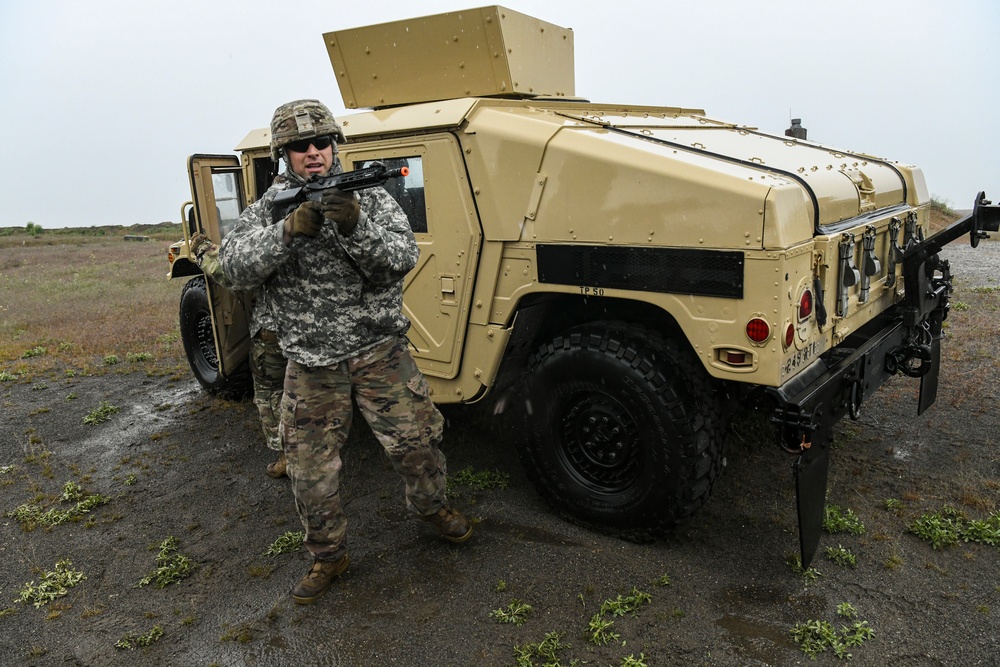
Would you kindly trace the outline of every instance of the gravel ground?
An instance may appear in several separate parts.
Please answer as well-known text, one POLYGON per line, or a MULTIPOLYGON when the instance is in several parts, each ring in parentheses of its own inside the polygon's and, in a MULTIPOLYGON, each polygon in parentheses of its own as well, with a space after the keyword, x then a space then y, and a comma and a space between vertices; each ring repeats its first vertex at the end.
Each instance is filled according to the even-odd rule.
POLYGON ((209 398, 192 381, 129 374, 0 383, 0 510, 0 665, 111 667, 136 664, 163 666, 310 665, 515 665, 515 646, 542 642, 550 632, 561 636, 560 665, 644 664, 737 666, 829 664, 840 662, 829 652, 812 662, 791 639, 792 626, 813 620, 849 626, 836 610, 850 603, 875 636, 850 650, 855 666, 994 665, 1000 652, 1000 548, 967 542, 938 550, 906 530, 915 518, 950 505, 979 520, 997 511, 1000 479, 997 352, 1000 342, 997 292, 972 288, 999 285, 1000 243, 986 242, 975 252, 958 241, 947 250, 959 279, 956 300, 978 304, 979 313, 953 312, 937 405, 915 417, 916 382, 897 377, 866 405, 860 421, 840 424, 832 460, 829 503, 854 511, 865 527, 863 534, 823 535, 814 578, 795 572, 786 561, 798 551, 790 459, 769 444, 732 435, 724 473, 706 507, 676 536, 650 544, 632 544, 572 525, 554 516, 530 487, 511 447, 489 418, 473 410, 450 411, 445 449, 452 474, 467 467, 507 475, 507 488, 457 488, 454 501, 478 520, 475 537, 466 545, 450 546, 405 512, 399 480, 383 466, 377 445, 360 422, 345 450, 344 491, 353 566, 313 607, 295 606, 287 591, 309 565, 305 554, 263 555, 279 535, 299 529, 287 481, 265 477, 267 458, 252 405, 209 398), (68 480, 111 499, 82 520, 29 531, 6 513, 26 503, 54 501, 68 480), (86 576, 66 596, 39 608, 16 601, 26 582, 37 582, 63 558, 86 576), (157 548, 170 536, 195 567, 191 576, 165 588, 136 585, 157 566, 157 548), (612 618, 618 638, 595 646, 587 630, 604 602, 637 592, 650 595, 634 613, 612 618), (499 623, 492 614, 519 599, 533 608, 523 625, 499 623), (149 635, 158 627, 159 640, 133 650, 114 647, 123 638, 149 635), (83 423, 103 400, 120 409, 102 424, 83 423), (856 556, 856 567, 838 565, 822 554, 840 546, 856 556), (973 336, 978 346, 957 345, 973 336))

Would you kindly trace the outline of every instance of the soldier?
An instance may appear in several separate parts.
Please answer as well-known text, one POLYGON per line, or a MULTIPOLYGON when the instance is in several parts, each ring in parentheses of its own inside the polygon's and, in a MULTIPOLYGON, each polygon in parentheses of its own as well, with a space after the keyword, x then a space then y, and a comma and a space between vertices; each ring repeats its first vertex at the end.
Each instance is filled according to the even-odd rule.
POLYGON ((305 546, 315 559, 312 567, 291 591, 295 603, 310 604, 350 565, 346 544, 346 520, 339 493, 340 452, 352 423, 352 396, 404 483, 407 508, 436 526, 443 538, 459 544, 471 537, 472 527, 466 516, 446 505, 446 458, 439 448, 444 419, 430 398, 429 387, 410 354, 405 334, 410 324, 402 312, 402 279, 415 265, 420 253, 404 212, 382 187, 362 190, 359 197, 333 189, 323 191, 322 202, 306 201, 290 212, 274 210, 273 199, 279 191, 343 171, 337 155, 337 141, 343 141, 343 132, 325 105, 315 100, 300 100, 279 106, 270 122, 272 159, 283 158, 286 169, 262 197, 243 212, 237 225, 224 239, 219 253, 226 275, 241 289, 261 289, 265 305, 276 320, 282 352, 288 358, 280 428, 296 504, 305 532, 305 546))
MULTIPOLYGON (((255 299, 249 330, 251 338, 250 366, 254 389, 254 401, 260 416, 266 446, 277 454, 277 459, 266 466, 266 475, 276 479, 286 476, 286 458, 280 442, 279 425, 279 412, 283 389, 286 361, 279 346, 273 318, 255 299)), ((201 232, 197 232, 191 237, 190 248, 197 264, 209 279, 227 288, 232 288, 222 269, 218 256, 219 247, 201 232)))

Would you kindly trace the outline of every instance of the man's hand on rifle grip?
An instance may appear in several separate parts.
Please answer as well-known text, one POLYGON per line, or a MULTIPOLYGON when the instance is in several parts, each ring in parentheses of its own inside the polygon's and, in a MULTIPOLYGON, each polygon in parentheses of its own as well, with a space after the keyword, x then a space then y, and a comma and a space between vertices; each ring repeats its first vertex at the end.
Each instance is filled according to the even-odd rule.
POLYGON ((293 238, 297 236, 305 236, 314 237, 318 235, 324 221, 323 210, 320 202, 306 201, 298 207, 285 219, 284 224, 286 238, 293 238))
POLYGON ((353 192, 343 192, 336 187, 322 191, 322 212, 325 218, 336 222, 341 233, 346 237, 352 233, 358 221, 360 213, 360 206, 353 192))

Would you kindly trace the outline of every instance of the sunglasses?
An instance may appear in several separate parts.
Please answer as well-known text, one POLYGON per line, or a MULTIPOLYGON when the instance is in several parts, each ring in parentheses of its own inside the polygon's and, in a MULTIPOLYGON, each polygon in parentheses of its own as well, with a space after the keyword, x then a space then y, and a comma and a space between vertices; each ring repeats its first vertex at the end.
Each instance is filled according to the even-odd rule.
POLYGON ((334 143, 333 136, 326 135, 307 139, 303 139, 291 142, 285 145, 285 148, 298 153, 306 153, 309 149, 310 145, 314 146, 317 150, 323 150, 331 146, 334 143))

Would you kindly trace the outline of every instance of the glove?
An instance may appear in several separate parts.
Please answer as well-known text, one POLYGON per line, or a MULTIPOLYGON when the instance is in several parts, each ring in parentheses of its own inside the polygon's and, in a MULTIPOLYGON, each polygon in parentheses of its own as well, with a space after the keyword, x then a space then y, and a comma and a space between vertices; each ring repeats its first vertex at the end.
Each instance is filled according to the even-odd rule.
POLYGON ((200 264, 204 255, 208 252, 218 249, 204 233, 199 231, 192 236, 189 245, 189 251, 196 257, 196 262, 200 264))
POLYGON ((285 232, 291 237, 304 236, 314 237, 318 235, 322 226, 324 218, 320 203, 312 201, 306 201, 293 211, 284 221, 285 232))
POLYGON ((353 193, 345 193, 335 187, 322 192, 322 209, 324 217, 336 222, 341 233, 346 236, 352 233, 358 221, 360 213, 360 207, 358 201, 353 193))

